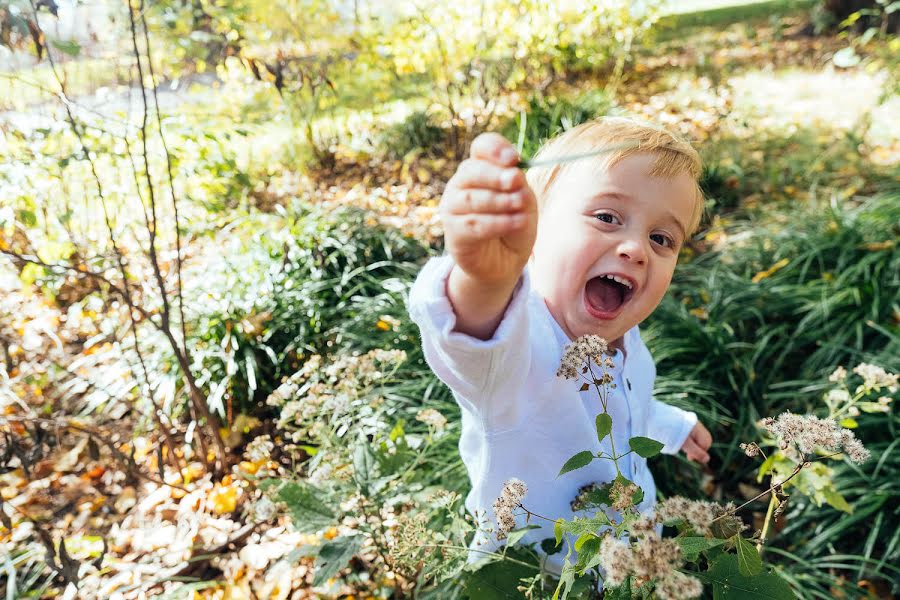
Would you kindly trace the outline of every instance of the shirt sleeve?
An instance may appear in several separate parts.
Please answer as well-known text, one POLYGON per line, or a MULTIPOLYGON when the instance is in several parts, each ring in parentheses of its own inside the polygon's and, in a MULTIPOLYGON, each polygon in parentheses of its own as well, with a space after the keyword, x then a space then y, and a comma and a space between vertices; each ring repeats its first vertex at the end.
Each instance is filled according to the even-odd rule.
POLYGON ((528 342, 529 321, 527 308, 529 284, 527 269, 519 280, 499 325, 492 338, 483 340, 455 331, 456 317, 446 292, 447 279, 454 264, 451 256, 432 258, 423 268, 410 291, 408 307, 410 316, 420 329, 425 359, 435 374, 456 393, 457 399, 470 404, 467 408, 479 413, 489 421, 492 413, 502 412, 503 407, 496 404, 518 396, 518 389, 525 381, 530 359, 530 348, 528 342))
POLYGON ((662 454, 675 454, 679 451, 698 420, 696 414, 662 402, 653 398, 650 402, 647 430, 647 436, 664 444, 662 454))

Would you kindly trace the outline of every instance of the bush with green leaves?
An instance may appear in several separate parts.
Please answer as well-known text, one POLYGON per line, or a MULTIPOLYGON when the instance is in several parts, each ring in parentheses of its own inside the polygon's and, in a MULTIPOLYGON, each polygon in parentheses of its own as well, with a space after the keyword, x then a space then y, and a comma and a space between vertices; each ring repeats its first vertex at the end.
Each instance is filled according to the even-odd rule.
POLYGON ((515 118, 501 126, 500 131, 508 139, 516 142, 523 158, 532 157, 545 141, 566 130, 592 119, 608 114, 613 106, 612 100, 601 89, 584 94, 572 100, 553 96, 534 95, 529 98, 527 107, 515 118))
POLYGON ((228 249, 225 259, 204 265, 204 277, 187 278, 198 288, 187 292, 203 302, 191 302, 193 356, 204 365, 204 382, 213 387, 215 407, 222 411, 222 397, 227 393, 238 410, 261 409, 261 403, 283 378, 292 374, 310 354, 328 354, 347 347, 363 352, 376 347, 408 344, 417 338, 412 327, 405 325, 405 308, 402 293, 429 252, 421 243, 393 228, 384 226, 360 209, 346 208, 331 210, 297 205, 283 215, 256 215, 232 224, 226 239, 221 240, 228 249))
POLYGON ((385 129, 380 135, 379 146, 387 157, 395 159, 401 159, 413 151, 423 151, 427 153, 441 153, 448 134, 435 121, 427 111, 415 111, 403 120, 385 129))
MULTIPOLYGON (((713 423, 714 439, 752 439, 758 419, 784 411, 805 412, 818 405, 825 375, 838 366, 870 362, 897 372, 900 342, 895 319, 900 288, 900 252, 895 243, 900 212, 897 192, 890 192, 853 206, 801 206, 765 224, 744 222, 731 226, 717 240, 718 247, 679 267, 670 292, 644 328, 644 337, 658 364, 657 398, 698 412, 704 422, 713 423)), ((880 458, 860 467, 835 467, 834 486, 857 509, 852 516, 804 499, 792 504, 785 514, 788 525, 769 551, 786 555, 783 572, 803 597, 823 597, 821 590, 852 587, 845 576, 850 570, 860 577, 897 581, 889 566, 898 558, 898 516, 885 508, 897 498, 895 463, 890 453, 899 421, 895 413, 860 416, 857 432, 880 458), (820 544, 804 543, 812 537, 820 544)), ((713 448, 718 484, 731 496, 737 495, 740 482, 753 482, 755 468, 734 444, 718 444, 713 448)), ((670 459, 662 459, 656 467, 663 492, 690 494, 701 488, 697 473, 670 459)))

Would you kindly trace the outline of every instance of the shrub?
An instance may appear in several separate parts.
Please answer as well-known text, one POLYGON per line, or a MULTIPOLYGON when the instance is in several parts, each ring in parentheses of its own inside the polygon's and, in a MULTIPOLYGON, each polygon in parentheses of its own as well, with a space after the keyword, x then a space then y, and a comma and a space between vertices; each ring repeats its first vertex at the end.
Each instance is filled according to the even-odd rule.
POLYGON ((534 95, 529 98, 525 114, 524 133, 522 129, 522 117, 520 116, 504 124, 501 128, 502 135, 514 142, 522 138, 521 155, 525 158, 532 157, 546 140, 563 131, 597 117, 607 114, 612 106, 611 100, 600 89, 582 95, 573 100, 548 96, 534 95))
POLYGON ((447 133, 435 123, 431 116, 425 111, 416 111, 403 120, 387 128, 380 136, 379 145, 386 156, 393 159, 401 159, 409 153, 420 150, 430 153, 441 154, 442 145, 446 143, 447 133))
MULTIPOLYGON (((822 377, 839 365, 873 362, 896 371, 899 346, 895 323, 896 300, 900 294, 900 251, 895 243, 900 207, 896 191, 848 208, 799 208, 765 228, 746 223, 736 225, 719 239, 719 247, 678 268, 670 293, 647 323, 643 333, 658 365, 657 397, 697 411, 712 427, 716 440, 750 439, 758 419, 787 410, 804 412, 819 403, 822 377)), ((887 578, 888 555, 877 557, 875 548, 897 552, 891 541, 900 527, 897 513, 881 509, 896 493, 896 461, 889 460, 898 420, 870 416, 860 423, 862 440, 886 452, 884 460, 859 468, 839 468, 835 486, 852 502, 861 501, 860 513, 870 518, 847 517, 829 509, 801 503, 787 514, 792 523, 775 543, 793 558, 785 564, 785 571, 798 582, 817 581, 819 586, 840 586, 840 576, 828 570, 832 567, 887 578), (811 535, 822 543, 800 543, 811 535), (838 562, 826 558, 832 554, 844 555, 838 562)), ((728 496, 736 496, 738 483, 753 481, 751 464, 733 444, 721 443, 715 446, 718 477, 728 496)), ((689 494, 700 487, 695 479, 670 459, 660 464, 661 487, 689 494)))

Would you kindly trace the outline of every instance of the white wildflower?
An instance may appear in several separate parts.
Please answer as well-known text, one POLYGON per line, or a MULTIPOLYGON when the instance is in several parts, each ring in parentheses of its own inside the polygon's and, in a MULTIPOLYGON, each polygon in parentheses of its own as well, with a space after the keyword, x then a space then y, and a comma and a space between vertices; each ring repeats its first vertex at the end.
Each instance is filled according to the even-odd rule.
POLYGON ((608 535, 602 540, 599 551, 599 560, 601 567, 605 570, 604 580, 604 584, 613 587, 621 585, 628 577, 631 571, 631 550, 629 546, 623 542, 612 536, 608 535))
POLYGON ((846 369, 842 366, 838 366, 829 376, 828 380, 833 383, 838 383, 845 380, 847 375, 846 369))
POLYGON ((866 363, 862 363, 853 369, 853 372, 860 376, 863 380, 863 386, 866 391, 875 390, 886 388, 892 393, 897 391, 898 387, 898 375, 893 373, 888 373, 882 368, 878 366, 866 363))
POLYGON ((617 511, 621 512, 633 505, 633 496, 639 489, 637 485, 630 481, 624 484, 617 480, 612 485, 609 494, 613 509, 617 511))
POLYGON ((527 491, 527 486, 520 480, 513 478, 505 482, 500 496, 494 501, 493 506, 497 522, 497 529, 496 534, 498 540, 503 540, 511 530, 515 528, 515 517, 512 511, 519 506, 527 491))
POLYGON ((775 419, 769 418, 763 419, 761 425, 775 436, 780 448, 799 461, 806 455, 821 449, 830 452, 839 452, 843 447, 854 462, 863 462, 868 456, 868 452, 856 438, 852 431, 840 428, 833 419, 823 419, 810 415, 797 415, 786 411, 775 419))
POLYGON ((655 596, 661 600, 685 600, 699 597, 702 593, 702 584, 699 579, 685 574, 678 571, 673 571, 670 575, 659 580, 655 587, 655 596))
POLYGON ((748 457, 754 457, 759 456, 761 450, 755 442, 748 443, 741 443, 740 447, 748 457))
POLYGON ((603 363, 603 355, 608 353, 608 345, 605 339, 596 335, 585 335, 580 337, 566 347, 556 376, 568 379, 578 379, 582 370, 590 360, 599 365, 603 363))
POLYGON ((274 444, 269 435, 263 435, 257 437, 248 444, 245 451, 245 455, 248 461, 258 463, 266 461, 270 458, 271 453, 274 448, 274 444))
POLYGON ((837 405, 850 401, 851 397, 848 391, 844 389, 833 389, 828 391, 825 398, 826 402, 830 404, 837 405))
POLYGON ((601 541, 598 557, 600 565, 604 570, 604 585, 610 587, 620 586, 630 575, 638 586, 652 580, 663 582, 674 576, 682 562, 681 551, 677 543, 671 539, 663 539, 654 531, 641 537, 634 543, 630 545, 610 535, 601 541))
POLYGON ((447 419, 439 412, 431 407, 418 412, 415 419, 439 431, 443 430, 447 423, 447 419))
POLYGON ((742 530, 744 526, 743 522, 737 517, 731 514, 733 508, 731 504, 723 506, 713 502, 698 500, 691 500, 678 496, 673 496, 660 501, 655 508, 655 516, 659 522, 678 521, 684 521, 697 533, 701 535, 711 535, 711 524, 715 521, 728 521, 722 526, 729 530, 742 530))

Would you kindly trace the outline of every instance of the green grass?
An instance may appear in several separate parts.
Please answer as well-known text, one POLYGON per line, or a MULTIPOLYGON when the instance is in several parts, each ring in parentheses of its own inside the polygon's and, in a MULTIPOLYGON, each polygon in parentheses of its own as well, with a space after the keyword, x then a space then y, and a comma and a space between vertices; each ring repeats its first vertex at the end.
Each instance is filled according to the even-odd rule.
POLYGON ((736 0, 691 0, 683 3, 679 2, 673 6, 674 10, 660 19, 657 25, 659 41, 667 41, 688 33, 690 30, 702 27, 721 27, 745 21, 790 15, 807 11, 815 4, 817 0, 771 0, 752 2, 740 2, 736 0))

